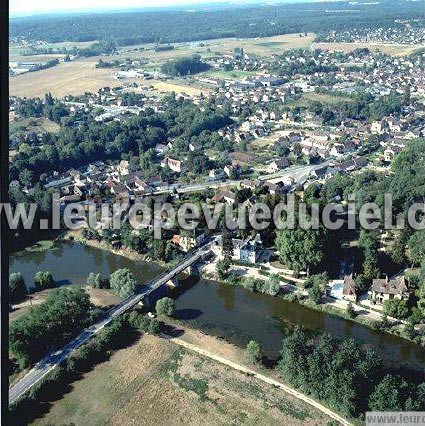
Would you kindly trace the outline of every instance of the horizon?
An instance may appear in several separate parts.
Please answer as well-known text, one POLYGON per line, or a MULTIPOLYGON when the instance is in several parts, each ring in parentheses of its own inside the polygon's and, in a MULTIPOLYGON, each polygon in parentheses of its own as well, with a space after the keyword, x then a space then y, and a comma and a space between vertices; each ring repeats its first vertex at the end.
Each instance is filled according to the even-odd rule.
POLYGON ((25 0, 11 0, 9 4, 10 12, 9 18, 15 18, 28 17, 40 15, 53 15, 76 14, 99 13, 124 12, 163 9, 184 8, 189 7, 194 8, 228 6, 261 5, 265 6, 272 5, 300 3, 326 3, 343 2, 348 0, 207 0, 203 1, 193 0, 161 0, 160 2, 152 0, 145 1, 135 0, 121 0, 119 8, 114 0, 93 0, 88 4, 83 0, 76 0, 72 2, 73 8, 69 2, 58 3, 53 0, 41 0, 35 3, 30 3, 25 0))

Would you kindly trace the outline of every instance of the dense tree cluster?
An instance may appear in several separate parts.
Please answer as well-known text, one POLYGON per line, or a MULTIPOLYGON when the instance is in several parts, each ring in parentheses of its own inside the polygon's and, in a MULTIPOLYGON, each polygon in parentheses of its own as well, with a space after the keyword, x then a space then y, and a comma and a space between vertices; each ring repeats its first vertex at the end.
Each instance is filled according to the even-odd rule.
POLYGON ((110 286, 118 295, 122 297, 126 297, 134 294, 135 290, 137 286, 137 282, 136 279, 129 269, 123 268, 124 269, 119 269, 114 272, 110 275, 110 286))
POLYGON ((411 383, 407 386, 397 380, 383 377, 386 373, 381 361, 376 353, 369 349, 365 349, 358 343, 352 339, 339 340, 323 334, 317 339, 311 338, 298 327, 293 334, 284 340, 278 370, 288 382, 303 392, 323 401, 332 409, 340 412, 347 416, 356 416, 366 411, 368 407, 377 410, 390 410, 399 406, 418 410, 424 407, 424 401, 425 383, 418 385, 411 383), (404 389, 399 394, 396 389, 404 389))
POLYGON ((32 307, 30 311, 16 320, 11 324, 9 333, 10 341, 10 350, 16 358, 18 363, 21 368, 26 366, 38 360, 51 348, 57 347, 69 340, 71 336, 75 334, 90 323, 91 319, 90 315, 92 308, 88 294, 83 289, 77 288, 63 289, 53 290, 42 304, 32 307))
POLYGON ((201 61, 201 55, 191 55, 193 56, 177 58, 166 62, 162 65, 161 70, 163 73, 175 76, 182 76, 195 74, 207 70, 211 67, 209 65, 201 61))

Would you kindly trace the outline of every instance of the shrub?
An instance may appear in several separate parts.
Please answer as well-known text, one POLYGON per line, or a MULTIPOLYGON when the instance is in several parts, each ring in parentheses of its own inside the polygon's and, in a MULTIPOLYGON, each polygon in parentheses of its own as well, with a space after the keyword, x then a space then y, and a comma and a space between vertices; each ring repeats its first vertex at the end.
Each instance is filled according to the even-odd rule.
POLYGON ((38 271, 35 275, 34 279, 34 283, 37 290, 41 290, 56 287, 56 284, 50 271, 38 271))
POLYGON ((24 299, 27 294, 27 290, 24 279, 21 273, 11 273, 9 279, 9 299, 11 303, 16 303, 24 299))
POLYGON ((157 313, 159 314, 163 314, 168 316, 172 316, 174 312, 175 308, 175 304, 174 300, 168 297, 164 297, 156 302, 156 306, 155 308, 157 313))

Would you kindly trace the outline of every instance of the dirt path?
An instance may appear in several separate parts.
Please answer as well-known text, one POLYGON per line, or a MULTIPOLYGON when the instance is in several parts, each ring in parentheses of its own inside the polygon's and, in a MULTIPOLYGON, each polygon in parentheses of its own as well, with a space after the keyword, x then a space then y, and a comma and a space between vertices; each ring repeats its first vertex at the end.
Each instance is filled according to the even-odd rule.
POLYGON ((278 381, 264 375, 235 362, 215 354, 198 346, 188 342, 180 338, 176 338, 166 335, 161 336, 187 349, 207 357, 232 368, 256 378, 264 382, 274 386, 307 403, 314 407, 343 425, 349 426, 353 425, 345 419, 311 398, 278 381))

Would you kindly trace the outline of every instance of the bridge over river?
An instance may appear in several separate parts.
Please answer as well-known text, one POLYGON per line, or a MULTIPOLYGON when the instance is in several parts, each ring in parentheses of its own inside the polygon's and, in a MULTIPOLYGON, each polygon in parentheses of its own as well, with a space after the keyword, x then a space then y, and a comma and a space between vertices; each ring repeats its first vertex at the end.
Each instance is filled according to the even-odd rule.
POLYGON ((146 284, 135 294, 126 298, 122 302, 110 309, 100 321, 85 329, 75 338, 60 349, 47 355, 34 366, 26 375, 11 386, 9 390, 9 404, 13 403, 39 381, 71 354, 71 352, 87 341, 99 332, 115 318, 132 308, 140 302, 150 303, 148 297, 153 295, 158 289, 179 274, 199 261, 207 257, 211 252, 211 245, 214 244, 214 240, 210 241, 205 244, 188 252, 178 265, 162 273, 146 284))

